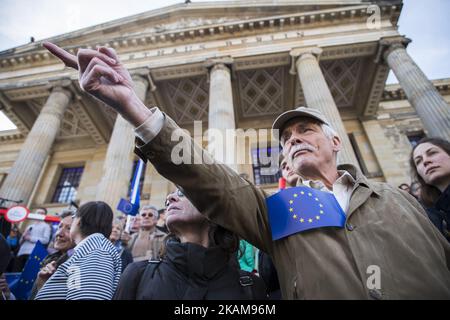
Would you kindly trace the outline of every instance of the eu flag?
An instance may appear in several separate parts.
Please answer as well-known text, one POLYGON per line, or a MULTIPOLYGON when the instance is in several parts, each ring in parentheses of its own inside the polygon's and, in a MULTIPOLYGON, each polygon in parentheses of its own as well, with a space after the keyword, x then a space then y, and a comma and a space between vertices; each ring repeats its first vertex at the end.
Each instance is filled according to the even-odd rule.
POLYGON ((131 191, 130 202, 125 199, 121 198, 119 203, 117 209, 129 216, 134 216, 138 213, 140 205, 140 179, 142 174, 144 170, 145 164, 142 160, 139 160, 136 166, 131 186, 131 191))
POLYGON ((117 207, 117 210, 121 211, 127 215, 135 216, 138 212, 139 208, 139 204, 133 204, 125 199, 121 198, 119 203, 117 207))
POLYGON ((47 250, 43 244, 39 240, 35 246, 26 263, 21 275, 19 279, 10 289, 17 299, 22 300, 27 300, 34 283, 34 282, 41 267, 43 267, 42 262, 48 254, 47 250))
POLYGON ((346 216, 333 194, 310 188, 301 186, 282 190, 266 199, 269 216, 269 222, 271 227, 273 240, 278 240, 296 233, 317 228, 326 227, 344 227, 346 216))

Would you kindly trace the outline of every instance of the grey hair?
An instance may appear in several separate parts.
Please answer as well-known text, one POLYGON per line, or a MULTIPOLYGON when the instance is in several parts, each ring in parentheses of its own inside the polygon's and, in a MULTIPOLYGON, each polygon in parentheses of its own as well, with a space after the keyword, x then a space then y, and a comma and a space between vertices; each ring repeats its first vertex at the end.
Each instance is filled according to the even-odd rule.
POLYGON ((156 212, 156 218, 159 219, 159 214, 158 210, 155 206, 151 205, 144 205, 140 210, 141 213, 143 210, 147 210, 150 209, 156 212))
MULTIPOLYGON (((328 125, 324 123, 322 123, 321 126, 322 130, 327 138, 331 140, 332 139, 335 137, 338 137, 339 139, 339 136, 335 129, 328 125)), ((337 155, 339 151, 337 151, 335 157, 335 161, 337 161, 337 159, 338 155, 337 155)))
POLYGON ((334 137, 339 137, 339 136, 335 129, 334 129, 330 126, 324 123, 322 123, 321 126, 322 130, 327 138, 332 139, 334 137))

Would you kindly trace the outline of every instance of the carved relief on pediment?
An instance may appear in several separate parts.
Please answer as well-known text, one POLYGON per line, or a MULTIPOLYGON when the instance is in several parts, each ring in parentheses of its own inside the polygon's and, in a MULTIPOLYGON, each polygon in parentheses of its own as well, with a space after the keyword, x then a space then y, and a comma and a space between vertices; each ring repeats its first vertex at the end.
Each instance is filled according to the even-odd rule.
POLYGON ((236 21, 245 20, 251 17, 223 17, 215 19, 210 19, 199 17, 196 18, 183 18, 175 22, 171 23, 163 24, 159 24, 147 27, 134 34, 151 33, 162 33, 176 30, 180 30, 199 27, 203 26, 218 25, 236 21))

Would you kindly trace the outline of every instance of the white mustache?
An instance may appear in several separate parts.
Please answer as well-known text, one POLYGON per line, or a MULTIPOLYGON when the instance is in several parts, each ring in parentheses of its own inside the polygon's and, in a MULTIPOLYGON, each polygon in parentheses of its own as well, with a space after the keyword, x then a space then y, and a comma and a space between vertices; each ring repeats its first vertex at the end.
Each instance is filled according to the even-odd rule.
POLYGON ((289 157, 292 161, 293 159, 293 157, 296 152, 305 150, 313 152, 317 150, 318 149, 309 144, 305 143, 300 143, 302 144, 297 144, 292 147, 289 153, 289 157))

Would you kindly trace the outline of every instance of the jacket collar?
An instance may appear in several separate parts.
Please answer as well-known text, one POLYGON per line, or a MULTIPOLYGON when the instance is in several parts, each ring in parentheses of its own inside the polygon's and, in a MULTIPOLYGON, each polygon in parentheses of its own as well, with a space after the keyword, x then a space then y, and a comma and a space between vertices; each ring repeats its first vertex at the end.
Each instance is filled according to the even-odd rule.
POLYGON ((347 219, 362 205, 368 200, 370 196, 375 195, 373 196, 379 197, 381 194, 379 187, 375 184, 369 181, 362 173, 359 169, 352 165, 348 164, 338 165, 338 170, 344 170, 348 172, 355 180, 355 184, 351 195, 348 212, 347 219))
POLYGON ((166 256, 169 261, 174 264, 176 268, 183 272, 187 276, 192 279, 205 280, 212 279, 224 269, 228 264, 228 254, 222 249, 218 247, 206 248, 200 245, 189 243, 180 243, 175 240, 167 241, 166 256))

